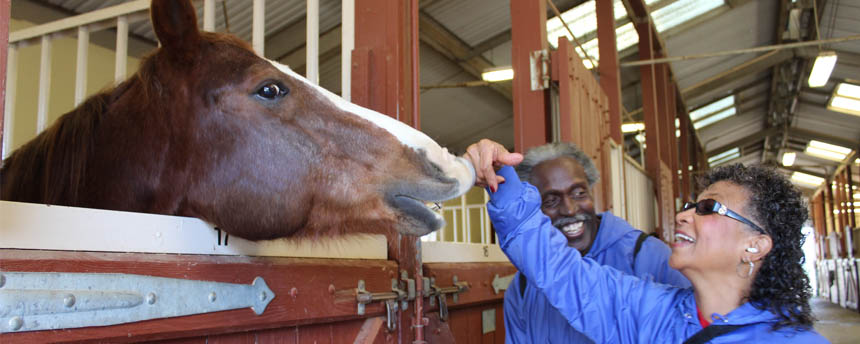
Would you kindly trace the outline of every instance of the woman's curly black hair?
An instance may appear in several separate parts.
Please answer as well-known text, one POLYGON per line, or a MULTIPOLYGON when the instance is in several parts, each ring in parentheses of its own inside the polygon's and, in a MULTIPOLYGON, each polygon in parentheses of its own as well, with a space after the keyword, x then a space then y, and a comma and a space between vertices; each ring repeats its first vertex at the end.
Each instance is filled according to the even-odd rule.
POLYGON ((706 187, 720 181, 727 181, 745 188, 751 196, 747 203, 746 212, 767 231, 773 242, 773 247, 765 257, 751 288, 749 300, 754 307, 768 310, 780 316, 780 320, 773 326, 774 330, 787 326, 811 329, 814 320, 809 303, 811 289, 808 278, 801 266, 805 259, 801 248, 805 238, 801 233, 802 224, 808 219, 807 207, 801 198, 801 194, 783 175, 772 169, 759 166, 744 167, 741 163, 714 168, 700 180, 702 186, 706 187))

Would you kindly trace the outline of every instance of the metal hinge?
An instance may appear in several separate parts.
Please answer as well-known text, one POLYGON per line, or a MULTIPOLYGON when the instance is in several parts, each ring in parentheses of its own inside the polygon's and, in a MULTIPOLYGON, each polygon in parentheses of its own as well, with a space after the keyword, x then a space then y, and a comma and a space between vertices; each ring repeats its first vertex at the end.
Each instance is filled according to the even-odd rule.
POLYGON ((262 314, 275 295, 267 286, 262 277, 256 277, 251 285, 178 279, 128 274, 91 273, 23 272, 0 272, 0 332, 15 332, 111 325, 146 320, 205 313, 249 307, 258 315, 262 314))
POLYGON ((549 62, 550 64, 549 51, 546 49, 533 51, 529 54, 530 63, 530 70, 531 90, 534 91, 543 90, 549 88, 550 77, 549 62))

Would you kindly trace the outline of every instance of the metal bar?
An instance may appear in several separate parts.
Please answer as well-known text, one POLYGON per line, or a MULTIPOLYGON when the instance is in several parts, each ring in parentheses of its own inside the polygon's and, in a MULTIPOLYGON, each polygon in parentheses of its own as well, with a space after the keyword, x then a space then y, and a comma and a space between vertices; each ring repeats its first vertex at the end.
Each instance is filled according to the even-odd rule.
POLYGON ((37 111, 37 123, 36 134, 41 133, 45 128, 47 124, 47 120, 50 94, 51 72, 51 62, 52 40, 50 35, 46 35, 41 38, 40 72, 39 79, 38 104, 37 111))
POLYGON ((127 66, 128 60, 127 56, 128 52, 128 18, 125 16, 121 16, 117 18, 117 34, 116 41, 115 64, 115 83, 118 84, 125 80, 127 72, 127 66))
MULTIPOLYGON (((0 0, 0 100, 5 100, 6 83, 8 55, 11 48, 8 43, 10 20, 11 22, 11 0, 0 0)), ((5 109, 0 107, 0 159, 5 158, 6 144, 4 133, 7 132, 4 119, 5 109)))
POLYGON ((203 15, 203 31, 215 32, 215 0, 204 0, 203 15))
POLYGON ((15 119, 15 107, 17 92, 18 56, 18 44, 9 44, 8 47, 5 86, 5 97, 4 114, 2 158, 5 159, 11 153, 12 148, 15 119))
POLYGON ((253 0, 252 39, 252 47, 257 54, 261 56, 265 56, 264 52, 265 50, 265 0, 253 0))
POLYGON ((49 23, 15 31, 9 35, 9 43, 12 43, 35 38, 49 34, 76 28, 80 26, 100 22, 106 20, 112 20, 116 17, 142 11, 148 11, 150 6, 150 0, 138 0, 118 5, 55 21, 49 23))
POLYGON ((851 35, 842 37, 811 41, 798 42, 739 49, 717 52, 697 54, 681 56, 650 59, 621 63, 621 67, 630 67, 670 62, 730 55, 743 54, 757 52, 786 49, 816 45, 837 43, 849 41, 860 40, 860 35, 851 35))
POLYGON ((355 42, 355 0, 342 0, 342 16, 341 33, 342 37, 341 48, 341 97, 347 101, 351 101, 351 70, 352 52, 355 42))
POLYGON ((462 229, 461 238, 464 242, 468 242, 469 236, 468 231, 469 233, 469 225, 467 220, 468 214, 468 210, 466 207, 466 199, 465 195, 460 196, 461 225, 462 229))
POLYGON ((305 77, 313 84, 319 84, 319 0, 307 0, 306 39, 306 70, 305 77))
POLYGON ((78 27, 77 44, 76 71, 75 87, 74 106, 76 107, 82 103, 87 93, 88 67, 88 52, 90 37, 88 26, 85 25, 78 27))

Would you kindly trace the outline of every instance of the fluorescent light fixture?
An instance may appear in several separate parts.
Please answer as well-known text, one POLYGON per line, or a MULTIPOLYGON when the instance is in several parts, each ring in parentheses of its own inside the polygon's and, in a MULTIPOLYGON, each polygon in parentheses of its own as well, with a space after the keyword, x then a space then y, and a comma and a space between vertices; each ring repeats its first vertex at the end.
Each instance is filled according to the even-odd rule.
POLYGON ((724 110, 694 123, 694 128, 699 129, 719 121, 734 115, 736 114, 736 110, 734 106, 724 110))
POLYGON ((786 152, 783 154, 782 161, 782 165, 785 166, 793 166, 794 163, 796 158, 796 153, 794 152, 786 152))
POLYGON ((482 80, 489 82, 497 82, 502 81, 509 80, 513 79, 514 75, 513 69, 509 65, 504 67, 499 67, 486 69, 482 74, 482 80))
POLYGON ((640 122, 635 122, 637 123, 626 123, 621 125, 621 129, 623 133, 628 133, 637 132, 641 131, 645 129, 645 127, 644 123, 640 122))
POLYGON ((794 172, 791 177, 791 180, 801 184, 804 184, 809 186, 816 187, 822 184, 825 180, 822 178, 808 174, 800 172, 794 172))
POLYGON ((860 200, 860 193, 857 193, 853 194, 853 200, 857 201, 860 200))
POLYGON ((727 162, 736 158, 740 157, 739 151, 740 150, 736 147, 724 152, 708 158, 709 165, 714 166, 727 162))
POLYGON ((808 80, 809 87, 820 87, 825 85, 829 79, 838 57, 834 51, 822 51, 816 58, 808 80))

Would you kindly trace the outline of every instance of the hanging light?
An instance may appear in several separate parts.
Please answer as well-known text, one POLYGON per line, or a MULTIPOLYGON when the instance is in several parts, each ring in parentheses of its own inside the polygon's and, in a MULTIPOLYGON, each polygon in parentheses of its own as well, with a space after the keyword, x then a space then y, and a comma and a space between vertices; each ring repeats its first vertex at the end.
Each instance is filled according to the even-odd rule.
POLYGON ((497 82, 502 81, 509 80, 513 79, 514 75, 513 69, 509 65, 504 67, 498 67, 486 69, 482 74, 482 80, 489 82, 497 82))
POLYGON ((791 166, 794 164, 796 157, 796 153, 794 152, 786 152, 783 154, 782 161, 782 165, 785 166, 791 166))

